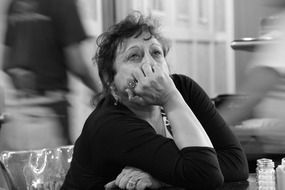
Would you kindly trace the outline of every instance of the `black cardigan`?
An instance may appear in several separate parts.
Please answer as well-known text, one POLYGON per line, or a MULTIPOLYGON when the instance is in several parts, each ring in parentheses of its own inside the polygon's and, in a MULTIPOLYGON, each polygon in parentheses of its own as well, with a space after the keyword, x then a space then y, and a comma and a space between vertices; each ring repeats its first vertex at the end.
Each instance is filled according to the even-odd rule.
POLYGON ((238 140, 218 113, 210 99, 197 83, 188 77, 181 75, 171 75, 177 88, 204 128, 211 140, 214 148, 198 147, 187 147, 179 150, 173 140, 157 134, 149 123, 136 117, 135 114, 122 104, 114 106, 114 99, 110 96, 102 100, 94 111, 87 120, 80 135, 75 144, 73 158, 69 171, 64 182, 63 189, 102 189, 105 184, 115 179, 125 166, 131 166, 139 168, 149 173, 154 177, 166 183, 189 189, 213 189, 222 184, 223 181, 238 181, 247 179, 248 175, 248 168, 245 155, 238 140))

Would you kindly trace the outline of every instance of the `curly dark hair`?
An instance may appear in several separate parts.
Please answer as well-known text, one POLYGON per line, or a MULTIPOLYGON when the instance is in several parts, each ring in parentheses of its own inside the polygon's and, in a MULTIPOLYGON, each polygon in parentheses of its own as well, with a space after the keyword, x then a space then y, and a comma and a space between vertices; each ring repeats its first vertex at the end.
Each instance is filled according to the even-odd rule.
POLYGON ((94 59, 98 66, 99 75, 103 86, 103 90, 102 95, 104 96, 110 93, 110 84, 114 79, 115 72, 114 67, 114 63, 116 56, 117 48, 123 44, 124 40, 130 38, 134 36, 135 38, 139 37, 142 33, 149 33, 149 37, 144 40, 148 40, 153 37, 157 39, 161 43, 165 57, 169 50, 169 44, 168 40, 161 35, 158 30, 159 26, 158 21, 153 18, 149 16, 145 18, 140 12, 136 11, 128 15, 125 19, 118 23, 110 27, 107 31, 103 33, 98 37, 96 42, 98 46, 94 59))

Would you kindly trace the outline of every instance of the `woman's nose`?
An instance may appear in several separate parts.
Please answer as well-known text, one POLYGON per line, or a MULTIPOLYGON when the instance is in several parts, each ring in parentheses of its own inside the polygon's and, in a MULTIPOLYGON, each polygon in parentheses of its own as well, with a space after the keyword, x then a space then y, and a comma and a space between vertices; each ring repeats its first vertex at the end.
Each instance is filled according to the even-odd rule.
POLYGON ((149 64, 151 66, 155 65, 156 63, 152 56, 148 53, 146 54, 145 54, 143 62, 143 64, 149 64))

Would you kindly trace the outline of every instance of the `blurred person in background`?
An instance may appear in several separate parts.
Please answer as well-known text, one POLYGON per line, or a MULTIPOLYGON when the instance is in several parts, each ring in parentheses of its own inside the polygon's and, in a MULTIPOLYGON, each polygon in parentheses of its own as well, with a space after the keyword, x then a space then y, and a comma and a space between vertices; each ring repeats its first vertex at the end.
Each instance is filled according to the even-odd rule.
POLYGON ((269 40, 267 44, 265 45, 258 46, 254 53, 254 55, 246 74, 247 74, 241 86, 241 92, 248 96, 234 109, 226 109, 230 103, 226 102, 219 108, 221 114, 228 124, 233 125, 239 125, 252 127, 257 126, 255 135, 267 146, 263 146, 263 151, 269 153, 284 153, 285 149, 285 68, 285 10, 285 1, 277 1, 264 1, 266 6, 278 6, 283 9, 279 14, 264 18, 261 22, 260 33, 259 39, 264 40, 269 40), (250 114, 252 118, 248 119, 250 114))
POLYGON ((4 89, 0 84, 0 134, 1 132, 1 128, 2 124, 4 121, 4 109, 5 105, 4 101, 5 101, 4 89))
POLYGON ((9 105, 6 110, 9 115, 9 119, 6 125, 2 127, 0 145, 4 149, 29 149, 49 147, 72 144, 70 136, 70 129, 68 113, 68 109, 69 103, 67 99, 67 95, 69 91, 68 85, 68 73, 70 72, 77 77, 96 94, 101 88, 100 81, 96 73, 97 69, 83 59, 81 46, 83 41, 88 39, 82 24, 78 11, 76 0, 11 0, 7 11, 6 34, 4 40, 5 49, 4 50, 3 70, 8 75, 14 90, 11 94, 9 105))
MULTIPOLYGON (((247 76, 241 86, 240 91, 248 97, 238 106, 238 109, 232 109, 230 112, 227 108, 227 104, 220 108, 222 115, 227 122, 232 125, 237 124, 246 118, 252 111, 254 117, 263 118, 278 118, 283 120, 285 115, 284 104, 285 106, 285 55, 283 51, 285 46, 285 11, 279 14, 262 19, 259 39, 270 39, 272 42, 257 48, 253 58, 247 71, 247 76)), ((285 1, 276 0, 270 3, 270 5, 283 6, 285 9, 285 1)))

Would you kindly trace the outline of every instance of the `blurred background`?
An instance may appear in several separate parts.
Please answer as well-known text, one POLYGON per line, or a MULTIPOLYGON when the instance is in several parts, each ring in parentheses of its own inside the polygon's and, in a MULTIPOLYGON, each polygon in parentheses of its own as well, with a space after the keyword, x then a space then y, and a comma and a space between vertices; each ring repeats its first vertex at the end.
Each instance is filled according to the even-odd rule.
MULTIPOLYGON (((146 14, 150 14, 160 19, 162 27, 162 32, 171 41, 172 47, 167 58, 172 73, 181 73, 190 76, 198 82, 213 99, 219 95, 236 94, 240 94, 240 86, 243 81, 246 69, 254 53, 253 51, 235 50, 231 47, 231 43, 237 39, 248 37, 254 38, 260 36, 260 25, 262 19, 280 12, 281 8, 269 0, 178 0, 77 0, 78 7, 82 21, 87 32, 92 37, 84 45, 84 57, 90 63, 96 49, 95 41, 97 36, 111 25, 125 17, 131 10, 139 10, 146 14)), ((72 129, 72 138, 74 142, 79 135, 86 118, 93 108, 90 105, 90 93, 87 88, 70 75, 71 82, 70 84, 71 92, 69 96, 71 104, 70 108, 72 129)), ((4 20, 5 21, 7 6, 10 0, 0 0, 0 39, 2 42, 5 30, 4 20)), ((3 72, 0 72, 0 85, 4 87, 6 104, 9 100, 9 82, 3 72)), ((259 145, 255 145, 246 150, 249 153, 259 145)), ((244 133, 237 132, 242 140, 244 133)), ((2 52, 3 47, 1 42, 0 51, 2 52)), ((2 60, 2 54, 0 53, 0 60, 2 60)), ((261 149, 259 153, 263 153, 261 149)))

